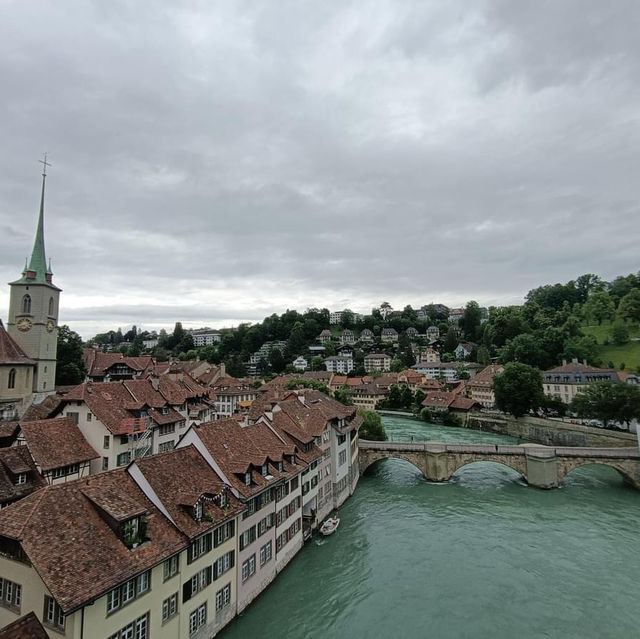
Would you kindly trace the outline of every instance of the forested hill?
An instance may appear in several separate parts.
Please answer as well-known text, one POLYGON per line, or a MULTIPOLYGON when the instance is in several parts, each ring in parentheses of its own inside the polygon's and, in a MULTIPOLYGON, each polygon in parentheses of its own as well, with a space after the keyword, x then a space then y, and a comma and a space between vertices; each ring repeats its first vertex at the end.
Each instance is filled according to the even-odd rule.
MULTIPOLYGON (((634 368, 640 366, 640 342, 636 341, 640 319, 640 273, 617 277, 611 283, 589 273, 564 284, 545 285, 528 292, 523 306, 489 307, 487 317, 475 301, 468 302, 459 321, 453 322, 446 306, 435 304, 416 309, 409 306, 394 312, 386 303, 363 317, 346 311, 338 324, 330 324, 330 314, 328 309, 309 309, 303 313, 291 310, 265 318, 261 323, 240 325, 237 329, 221 329, 222 339, 218 344, 194 349, 191 337, 178 323, 172 334, 161 334, 159 342, 151 352, 160 360, 172 355, 187 359, 198 357, 216 363, 225 362, 229 374, 242 377, 253 354, 254 363, 261 348, 263 352, 256 367, 261 374, 280 373, 288 369, 298 355, 305 357, 313 369, 322 368, 323 357, 337 354, 343 329, 351 329, 355 336, 356 374, 361 373, 364 355, 371 351, 385 351, 392 355, 394 367, 398 369, 414 364, 419 351, 430 343, 424 331, 434 325, 440 332, 438 347, 444 359, 453 359, 453 351, 460 342, 470 343, 473 350, 471 357, 484 364, 497 357, 500 362, 519 361, 544 370, 572 358, 587 360, 590 364, 634 368), (319 346, 318 336, 325 329, 332 331, 332 339, 324 344, 325 353, 310 352, 308 347, 319 346), (399 336, 397 344, 382 342, 381 333, 384 328, 394 328, 399 336), (372 342, 359 341, 363 329, 373 331, 372 342), (406 335, 409 328, 416 328, 418 335, 406 335), (263 348, 271 342, 276 342, 276 348, 263 348)), ((130 354, 140 354, 143 335, 134 330, 131 343, 122 349, 130 354)), ((104 336, 96 336, 97 345, 104 336)))

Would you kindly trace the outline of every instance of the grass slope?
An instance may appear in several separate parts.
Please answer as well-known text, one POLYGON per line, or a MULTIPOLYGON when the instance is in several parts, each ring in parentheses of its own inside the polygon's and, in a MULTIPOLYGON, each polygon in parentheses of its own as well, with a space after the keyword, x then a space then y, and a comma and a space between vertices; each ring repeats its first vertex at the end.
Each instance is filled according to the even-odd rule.
MULTIPOLYGON (((600 345, 598 355, 602 361, 603 366, 607 366, 609 362, 613 362, 614 366, 618 369, 624 363, 627 370, 640 368, 640 341, 631 341, 625 345, 605 344, 605 342, 611 340, 610 334, 612 326, 611 322, 603 322, 603 325, 583 325, 582 329, 584 333, 595 337, 600 345)), ((629 330, 630 338, 636 338, 640 339, 640 326, 629 326, 629 330)))

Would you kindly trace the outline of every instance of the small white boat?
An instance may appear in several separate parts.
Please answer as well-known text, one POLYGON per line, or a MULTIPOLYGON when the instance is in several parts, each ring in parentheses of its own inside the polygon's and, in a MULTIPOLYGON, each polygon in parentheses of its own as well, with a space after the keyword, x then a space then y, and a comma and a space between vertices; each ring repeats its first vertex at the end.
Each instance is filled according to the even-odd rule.
POLYGON ((341 520, 337 517, 327 519, 320 528, 320 533, 325 536, 333 534, 337 529, 341 520))

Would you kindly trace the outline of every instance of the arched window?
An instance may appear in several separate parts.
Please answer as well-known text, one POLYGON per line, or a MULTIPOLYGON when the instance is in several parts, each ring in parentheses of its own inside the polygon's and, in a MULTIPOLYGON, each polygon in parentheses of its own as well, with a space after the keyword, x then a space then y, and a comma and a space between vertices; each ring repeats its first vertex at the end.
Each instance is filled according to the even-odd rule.
POLYGON ((55 315, 54 314, 54 299, 52 296, 49 301, 48 315, 51 316, 55 315))
POLYGON ((22 312, 25 314, 30 314, 31 312, 31 299, 30 295, 26 294, 23 298, 22 303, 22 312))
POLYGON ((8 382, 8 389, 14 389, 15 387, 16 375, 16 369, 12 368, 9 373, 8 382))

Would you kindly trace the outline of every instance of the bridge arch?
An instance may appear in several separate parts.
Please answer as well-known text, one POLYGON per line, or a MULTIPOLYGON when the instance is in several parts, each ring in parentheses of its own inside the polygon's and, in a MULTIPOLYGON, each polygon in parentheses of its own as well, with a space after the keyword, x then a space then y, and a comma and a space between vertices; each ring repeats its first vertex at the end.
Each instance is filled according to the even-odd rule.
POLYGON ((574 462, 563 462, 558 464, 558 483, 562 483, 568 474, 577 469, 589 466, 602 466, 611 468, 617 472, 625 482, 633 486, 637 486, 637 481, 623 464, 618 462, 614 462, 610 460, 581 459, 574 462))
POLYGON ((367 470, 379 461, 389 459, 396 459, 404 461, 410 464, 424 476, 425 470, 423 462, 422 456, 411 452, 396 451, 388 452, 368 450, 364 456, 360 450, 360 456, 359 463, 361 476, 365 474, 367 470))
POLYGON ((451 477, 461 469, 477 462, 488 462, 509 468, 517 473, 525 479, 527 479, 526 466, 526 460, 522 457, 513 457, 497 455, 493 457, 474 455, 456 455, 449 461, 448 466, 449 476, 451 477))

